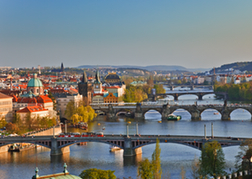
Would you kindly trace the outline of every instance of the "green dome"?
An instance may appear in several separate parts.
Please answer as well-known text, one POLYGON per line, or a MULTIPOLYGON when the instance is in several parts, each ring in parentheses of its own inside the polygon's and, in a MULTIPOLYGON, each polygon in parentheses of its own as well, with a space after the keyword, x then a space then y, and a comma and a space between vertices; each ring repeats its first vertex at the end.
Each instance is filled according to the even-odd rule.
POLYGON ((37 78, 32 78, 28 83, 28 85, 26 86, 31 87, 43 87, 43 85, 41 81, 37 78))

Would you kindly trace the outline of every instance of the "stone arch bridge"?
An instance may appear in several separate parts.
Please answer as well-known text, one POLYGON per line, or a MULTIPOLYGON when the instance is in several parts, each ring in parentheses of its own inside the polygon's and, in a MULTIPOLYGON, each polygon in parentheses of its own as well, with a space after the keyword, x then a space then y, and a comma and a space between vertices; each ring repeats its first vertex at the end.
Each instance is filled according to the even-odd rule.
POLYGON ((233 105, 171 105, 173 106, 167 105, 144 105, 138 104, 134 106, 129 106, 123 105, 113 106, 110 104, 107 106, 92 106, 92 108, 96 111, 100 111, 104 112, 107 116, 109 118, 113 118, 117 116, 117 114, 123 112, 131 114, 136 118, 144 118, 145 113, 149 111, 150 110, 154 110, 158 111, 161 115, 163 119, 167 119, 168 115, 172 113, 178 109, 183 109, 187 111, 191 114, 191 120, 196 121, 202 120, 201 119, 201 113, 206 110, 209 109, 214 109, 220 113, 221 115, 221 120, 226 121, 230 120, 230 116, 233 111, 237 109, 243 109, 248 111, 251 115, 252 117, 252 106, 248 105, 241 105, 237 106, 233 105))
POLYGON ((207 136, 190 136, 168 135, 130 135, 126 136, 120 135, 104 135, 104 137, 64 137, 42 136, 37 136, 33 138, 31 137, 6 137, 0 139, 0 147, 2 146, 9 145, 15 143, 28 143, 37 144, 45 147, 51 149, 51 155, 61 155, 64 153, 70 152, 69 146, 81 142, 98 142, 107 144, 119 147, 119 148, 124 149, 124 156, 133 156, 142 153, 142 146, 148 145, 156 143, 156 138, 162 143, 174 143, 184 145, 195 148, 201 150, 204 143, 211 141, 218 141, 222 147, 234 146, 235 145, 240 145, 247 138, 242 138, 220 137, 216 137, 212 138, 212 137, 207 138, 207 136))

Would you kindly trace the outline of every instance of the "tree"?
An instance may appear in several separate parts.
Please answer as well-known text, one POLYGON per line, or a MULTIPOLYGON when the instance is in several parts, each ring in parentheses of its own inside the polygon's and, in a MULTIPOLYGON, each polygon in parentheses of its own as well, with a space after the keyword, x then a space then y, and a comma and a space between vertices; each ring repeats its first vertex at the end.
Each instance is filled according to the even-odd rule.
POLYGON ((204 177, 208 175, 215 176, 213 177, 217 178, 217 176, 225 174, 224 169, 225 162, 224 155, 223 151, 220 144, 216 141, 211 141, 213 142, 209 142, 205 143, 202 149, 200 160, 200 169, 199 171, 200 175, 204 176, 204 177))
POLYGON ((155 150, 152 155, 152 161, 153 169, 153 173, 154 179, 161 179, 162 171, 161 166, 161 162, 160 155, 161 151, 159 143, 159 141, 160 140, 156 139, 156 146, 155 150))
POLYGON ((83 170, 81 174, 79 176, 83 179, 116 179, 116 176, 114 175, 114 171, 108 170, 103 170, 94 168, 90 168, 92 169, 83 170))
POLYGON ((251 171, 251 165, 252 149, 252 139, 246 139, 240 146, 240 150, 236 156, 236 162, 235 167, 239 170, 246 170, 251 171))
POLYGON ((160 156, 161 150, 159 145, 159 141, 160 140, 156 139, 156 146, 155 150, 152 155, 152 162, 151 162, 147 159, 144 160, 140 162, 140 164, 138 168, 138 177, 139 175, 141 179, 161 179, 162 172, 161 165, 161 161, 160 156))
POLYGON ((145 159, 139 163, 138 170, 138 176, 142 179, 153 179, 153 166, 151 162, 146 158, 147 159, 145 159))
POLYGON ((73 100, 72 100, 69 102, 68 103, 66 107, 65 114, 68 119, 72 118, 71 117, 75 112, 76 108, 73 100))
POLYGON ((5 119, 6 118, 1 118, 0 121, 0 128, 1 128, 5 127, 7 123, 5 119))

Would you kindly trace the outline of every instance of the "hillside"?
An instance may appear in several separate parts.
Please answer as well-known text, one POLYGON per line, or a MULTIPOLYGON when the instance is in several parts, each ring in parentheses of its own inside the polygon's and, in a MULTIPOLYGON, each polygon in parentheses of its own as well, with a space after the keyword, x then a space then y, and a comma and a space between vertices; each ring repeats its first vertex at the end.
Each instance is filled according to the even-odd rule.
MULTIPOLYGON (((236 63, 226 64, 222 65, 221 67, 215 68, 215 73, 225 73, 229 71, 231 72, 235 70, 238 70, 242 72, 246 71, 251 73, 252 71, 252 62, 234 62, 236 63)), ((213 73, 213 69, 209 72, 212 73, 213 73)))

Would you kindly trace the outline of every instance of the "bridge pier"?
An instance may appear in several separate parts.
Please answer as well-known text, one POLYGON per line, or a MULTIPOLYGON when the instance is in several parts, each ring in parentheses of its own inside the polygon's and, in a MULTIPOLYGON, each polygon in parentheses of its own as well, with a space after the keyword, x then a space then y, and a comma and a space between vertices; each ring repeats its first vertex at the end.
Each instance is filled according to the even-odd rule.
POLYGON ((63 148, 59 148, 58 145, 57 139, 56 138, 52 138, 51 141, 51 151, 50 155, 61 155, 65 153, 69 153, 70 151, 70 150, 69 146, 63 148))
POLYGON ((110 104, 109 103, 108 108, 107 116, 109 119, 117 117, 116 116, 116 114, 114 110, 112 105, 110 104))
POLYGON ((226 107, 222 110, 221 115, 222 115, 221 120, 224 121, 229 121, 230 119, 230 111, 226 109, 226 107))
POLYGON ((191 114, 191 120, 194 121, 200 121, 201 120, 201 116, 199 111, 196 109, 190 112, 191 114))
POLYGON ((124 143, 124 151, 123 156, 125 157, 134 156, 142 153, 142 149, 141 147, 136 149, 132 149, 132 145, 131 138, 125 138, 124 143))
POLYGON ((176 94, 178 93, 174 94, 174 100, 177 101, 178 99, 178 94, 176 94))
POLYGON ((165 104, 167 105, 163 105, 162 111, 161 116, 162 114, 162 119, 167 119, 169 114, 170 114, 170 112, 169 105, 165 104))
POLYGON ((202 100, 203 99, 203 95, 201 94, 198 95, 198 100, 202 100))
POLYGON ((141 104, 139 103, 137 103, 136 108, 134 115, 135 118, 141 118, 139 119, 144 118, 143 112, 141 108, 141 104))

